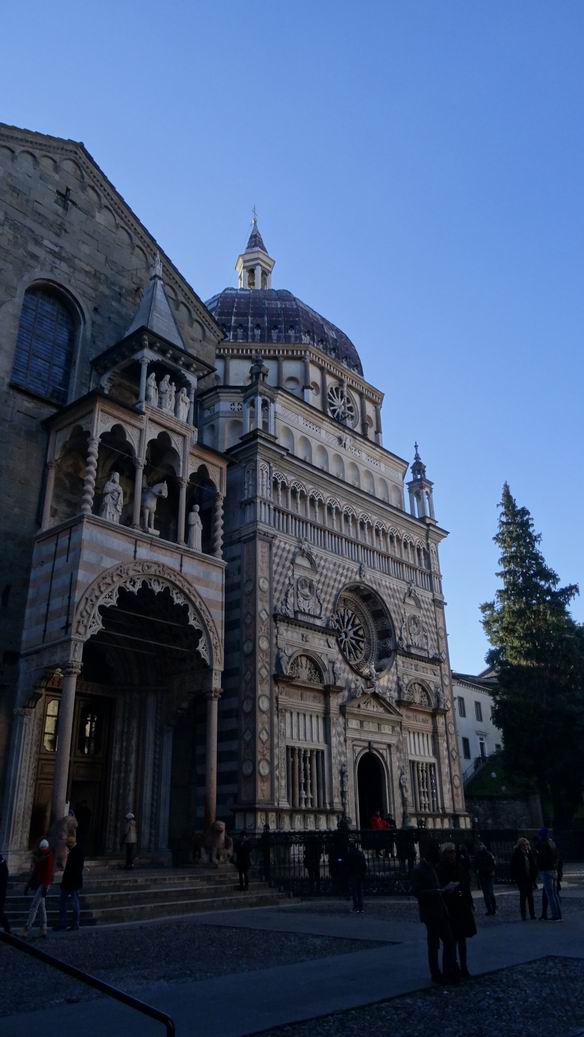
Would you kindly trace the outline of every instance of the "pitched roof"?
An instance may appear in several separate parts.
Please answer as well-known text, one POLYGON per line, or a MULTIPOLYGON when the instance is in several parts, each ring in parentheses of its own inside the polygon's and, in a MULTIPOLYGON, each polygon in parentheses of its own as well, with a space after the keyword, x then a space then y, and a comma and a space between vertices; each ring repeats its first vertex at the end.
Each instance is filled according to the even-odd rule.
POLYGON ((252 222, 252 226, 248 241, 244 252, 260 250, 268 254, 267 249, 265 245, 261 234, 258 227, 255 217, 252 222))
POLYGON ((162 265, 158 252, 151 269, 150 278, 133 319, 124 336, 128 336, 141 328, 145 328, 176 346, 184 350, 185 345, 167 298, 162 277, 162 265))

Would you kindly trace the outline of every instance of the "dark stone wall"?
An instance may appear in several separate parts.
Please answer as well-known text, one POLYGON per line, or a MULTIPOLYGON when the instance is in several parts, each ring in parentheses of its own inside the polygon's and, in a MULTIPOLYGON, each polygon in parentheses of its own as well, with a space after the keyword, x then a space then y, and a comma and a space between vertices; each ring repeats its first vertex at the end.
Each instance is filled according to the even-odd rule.
MULTIPOLYGON (((0 470, 2 550, 0 554, 0 787, 17 676, 19 650, 33 539, 38 527, 47 438, 41 423, 56 407, 10 384, 21 307, 25 289, 35 282, 46 281, 58 285, 71 296, 79 315, 79 333, 70 386, 70 400, 84 394, 90 386, 90 359, 121 338, 132 319, 143 290, 156 243, 79 145, 42 135, 27 134, 0 125, 0 470)), ((168 261, 163 258, 164 279, 168 297, 187 347, 207 363, 214 363, 217 334, 199 299, 168 261)))

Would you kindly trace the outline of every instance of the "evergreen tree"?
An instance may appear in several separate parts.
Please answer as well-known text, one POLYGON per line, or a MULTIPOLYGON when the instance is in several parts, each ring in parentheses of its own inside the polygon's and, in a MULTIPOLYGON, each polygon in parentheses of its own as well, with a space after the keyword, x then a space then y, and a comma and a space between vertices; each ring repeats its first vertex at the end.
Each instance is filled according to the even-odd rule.
POLYGON ((578 591, 577 585, 559 586, 559 576, 547 565, 539 547, 541 536, 535 532, 532 517, 526 508, 518 506, 506 482, 503 489, 498 532, 494 539, 500 549, 500 569, 497 574, 502 582, 494 601, 481 605, 483 627, 492 646, 486 660, 497 671, 498 687, 494 693, 494 720, 502 730, 507 771, 536 782, 542 798, 550 797, 556 827, 568 826, 581 802, 584 781, 584 628, 574 622, 569 613, 569 604, 578 591))

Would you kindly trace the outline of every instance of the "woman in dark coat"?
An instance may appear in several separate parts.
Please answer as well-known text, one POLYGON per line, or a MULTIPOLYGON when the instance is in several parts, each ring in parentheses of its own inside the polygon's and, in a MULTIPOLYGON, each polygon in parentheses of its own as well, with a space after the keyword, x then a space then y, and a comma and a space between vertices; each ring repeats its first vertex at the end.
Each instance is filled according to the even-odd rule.
POLYGON ((526 838, 519 838, 511 857, 511 876, 518 886, 520 898, 520 910, 522 919, 526 921, 526 904, 529 908, 530 919, 536 919, 534 904, 533 891, 536 886, 536 882, 538 871, 537 861, 529 842, 526 838))
POLYGON ((442 896, 449 915, 452 930, 457 949, 459 973, 464 979, 469 977, 466 940, 477 934, 472 895, 470 889, 470 871, 465 859, 457 856, 456 849, 453 844, 448 844, 442 848, 441 860, 437 870, 440 884, 443 889, 442 896))

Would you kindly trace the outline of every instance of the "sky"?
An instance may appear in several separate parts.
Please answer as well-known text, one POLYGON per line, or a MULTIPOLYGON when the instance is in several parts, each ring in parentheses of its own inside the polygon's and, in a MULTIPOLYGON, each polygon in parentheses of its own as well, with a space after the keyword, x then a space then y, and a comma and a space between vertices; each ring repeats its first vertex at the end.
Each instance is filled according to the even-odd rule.
MULTIPOLYGON (((384 446, 410 460, 416 439, 434 486, 437 519, 450 534, 441 550, 452 668, 471 674, 482 670, 486 648, 478 604, 492 598, 498 585, 495 535, 503 481, 532 513, 545 556, 564 582, 584 582, 581 519, 584 508, 582 449, 584 214, 584 6, 580 0, 361 0, 206 2, 103 0, 98 5, 32 0, 3 10, 0 43, 0 119, 15 125, 81 141, 203 300, 235 282, 234 261, 246 243, 253 204, 267 248, 277 262, 272 285, 288 289, 347 332, 360 353, 367 380, 384 392, 384 446)), ((575 600, 573 615, 584 621, 584 598, 575 600)))

